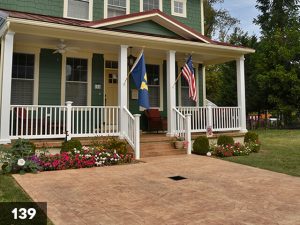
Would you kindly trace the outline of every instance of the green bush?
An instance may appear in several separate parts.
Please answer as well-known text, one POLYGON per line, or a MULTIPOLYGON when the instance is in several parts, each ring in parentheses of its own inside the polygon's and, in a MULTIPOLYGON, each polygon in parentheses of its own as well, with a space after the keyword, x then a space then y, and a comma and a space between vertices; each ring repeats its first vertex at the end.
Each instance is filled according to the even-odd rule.
POLYGON ((106 138, 102 138, 96 137, 92 142, 92 146, 96 149, 101 151, 104 150, 116 151, 119 154, 126 155, 127 153, 127 145, 125 141, 117 139, 118 138, 112 137, 106 138))
POLYGON ((197 137, 193 144, 193 153, 201 155, 206 155, 209 150, 209 141, 207 137, 205 136, 199 136, 201 137, 197 137))
POLYGON ((256 142, 259 140, 258 134, 257 134, 254 132, 248 132, 245 134, 244 141, 245 143, 256 142))
POLYGON ((217 143, 217 145, 234 145, 234 139, 232 137, 224 135, 220 135, 218 138, 217 143))
POLYGON ((72 139, 68 141, 62 143, 61 152, 73 152, 74 148, 78 149, 76 150, 80 150, 82 149, 82 145, 80 141, 75 139, 72 139))

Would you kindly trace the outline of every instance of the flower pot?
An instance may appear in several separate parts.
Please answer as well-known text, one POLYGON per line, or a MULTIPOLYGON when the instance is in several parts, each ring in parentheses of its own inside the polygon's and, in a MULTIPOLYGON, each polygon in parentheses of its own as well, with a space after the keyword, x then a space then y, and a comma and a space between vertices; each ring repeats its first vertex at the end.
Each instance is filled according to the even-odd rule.
POLYGON ((184 147, 184 141, 175 141, 175 148, 178 149, 183 149, 184 147))

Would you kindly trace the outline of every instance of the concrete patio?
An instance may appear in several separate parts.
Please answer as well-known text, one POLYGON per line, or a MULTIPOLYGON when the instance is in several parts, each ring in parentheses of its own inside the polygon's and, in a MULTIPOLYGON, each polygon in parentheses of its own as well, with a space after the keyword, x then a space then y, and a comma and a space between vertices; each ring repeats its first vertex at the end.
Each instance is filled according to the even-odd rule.
POLYGON ((99 168, 45 172, 37 174, 14 175, 16 180, 35 201, 48 201, 48 215, 55 225, 111 224, 115 225, 120 224, 132 225, 137 224, 195 224, 214 225, 265 224, 300 225, 300 178, 245 166, 207 157, 179 155, 180 156, 148 158, 146 163, 99 168), (180 181, 173 181, 167 177, 178 175, 188 178, 180 181))

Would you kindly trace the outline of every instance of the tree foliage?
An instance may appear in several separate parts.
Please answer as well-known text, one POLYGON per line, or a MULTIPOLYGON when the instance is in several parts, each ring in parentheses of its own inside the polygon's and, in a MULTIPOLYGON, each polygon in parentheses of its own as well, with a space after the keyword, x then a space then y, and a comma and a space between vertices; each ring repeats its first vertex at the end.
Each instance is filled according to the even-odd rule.
POLYGON ((261 93, 263 93, 266 100, 266 107, 270 109, 276 109, 284 112, 286 116, 291 115, 292 112, 300 110, 300 33, 299 10, 299 0, 257 0, 257 4, 256 7, 262 12, 255 21, 261 28, 262 32, 261 40, 257 48, 255 69, 257 74, 257 80, 261 93))
POLYGON ((219 40, 224 41, 230 33, 230 31, 237 27, 239 24, 239 20, 236 18, 232 17, 228 11, 228 10, 222 8, 218 9, 217 10, 214 6, 215 4, 219 4, 224 2, 224 0, 205 0, 204 3, 205 21, 204 32, 206 36, 210 37, 217 36, 219 40))

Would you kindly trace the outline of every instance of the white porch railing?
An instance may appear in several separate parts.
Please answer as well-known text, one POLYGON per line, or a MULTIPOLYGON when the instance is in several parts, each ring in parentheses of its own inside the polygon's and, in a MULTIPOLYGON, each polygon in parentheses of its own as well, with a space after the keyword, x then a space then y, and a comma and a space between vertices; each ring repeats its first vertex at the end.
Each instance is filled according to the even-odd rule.
POLYGON ((183 115, 191 114, 191 132, 206 132, 207 127, 212 127, 213 131, 228 131, 241 130, 240 121, 240 107, 177 107, 177 110, 183 115))
POLYGON ((101 136, 118 136, 120 132, 119 131, 119 106, 71 106, 71 130, 70 135, 73 137, 80 137, 101 136))
POLYGON ((178 109, 174 108, 173 109, 175 116, 176 121, 175 126, 175 134, 176 136, 184 138, 184 139, 187 143, 187 154, 191 154, 192 145, 191 144, 191 115, 189 114, 183 115, 178 109))
POLYGON ((13 139, 21 138, 36 139, 59 138, 64 138, 68 132, 68 140, 72 137, 110 136, 117 136, 120 134, 119 129, 119 106, 71 106, 70 102, 65 106, 48 106, 36 105, 32 106, 26 105, 12 105, 10 108, 11 115, 10 116, 10 138, 13 139))
POLYGON ((140 159, 140 114, 138 114, 132 115, 126 107, 124 107, 125 115, 126 118, 122 118, 124 119, 128 122, 128 126, 126 127, 126 131, 124 135, 125 138, 134 150, 135 154, 135 159, 140 159))
POLYGON ((31 105, 33 106, 25 105, 12 105, 10 108, 10 139, 22 138, 26 138, 30 139, 35 138, 35 139, 44 138, 61 138, 65 137, 66 123, 66 118, 67 106, 45 106, 31 105))

